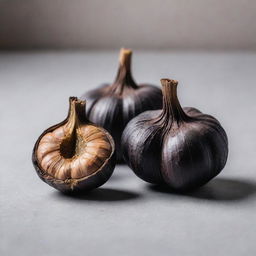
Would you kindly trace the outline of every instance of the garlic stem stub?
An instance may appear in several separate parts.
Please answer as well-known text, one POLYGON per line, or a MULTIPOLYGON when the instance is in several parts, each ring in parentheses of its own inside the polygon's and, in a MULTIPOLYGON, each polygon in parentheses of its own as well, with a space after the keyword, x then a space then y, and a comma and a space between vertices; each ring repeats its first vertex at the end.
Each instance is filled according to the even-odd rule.
POLYGON ((104 129, 91 123, 87 118, 85 112, 85 101, 78 100, 76 97, 70 97, 69 102, 70 105, 68 117, 62 122, 47 129, 38 139, 34 147, 32 159, 35 168, 40 178, 47 183, 57 189, 64 192, 90 190, 100 186, 108 180, 114 170, 115 162, 115 149, 114 142, 110 134, 104 129))
POLYGON ((228 141, 226 133, 219 122, 212 116, 205 114, 194 108, 188 107, 182 109, 177 96, 177 88, 178 82, 170 79, 161 79, 163 96, 163 109, 159 110, 147 111, 137 116, 128 123, 123 133, 122 140, 122 149, 125 161, 135 173, 137 176, 146 181, 155 184, 163 184, 168 186, 172 189, 180 191, 186 191, 203 185, 220 173, 226 164, 228 153, 228 141))
POLYGON ((132 50, 122 48, 120 52, 119 61, 119 65, 115 81, 111 84, 104 84, 93 90, 87 92, 80 97, 85 100, 87 103, 86 109, 89 120, 106 129, 112 135, 115 142, 118 162, 122 162, 121 145, 121 137, 126 124, 134 117, 147 110, 162 109, 162 93, 159 87, 148 84, 137 84, 132 75, 131 68, 132 50))

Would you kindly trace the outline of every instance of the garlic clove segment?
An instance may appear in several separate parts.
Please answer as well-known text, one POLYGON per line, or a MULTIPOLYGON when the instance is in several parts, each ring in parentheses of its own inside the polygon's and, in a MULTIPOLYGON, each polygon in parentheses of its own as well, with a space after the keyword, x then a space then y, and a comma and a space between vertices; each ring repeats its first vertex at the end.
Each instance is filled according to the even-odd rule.
POLYGON ((139 115, 130 121, 123 132, 122 141, 122 148, 125 161, 140 178, 148 182, 156 184, 164 184, 175 190, 189 190, 201 186, 220 173, 226 164, 228 153, 228 141, 226 133, 220 124, 214 117, 202 113, 198 110, 194 108, 182 108, 177 97, 177 88, 178 82, 170 79, 162 79, 163 103, 163 109, 159 110, 147 111, 139 115))
POLYGON ((63 192, 91 190, 104 184, 110 178, 115 166, 115 149, 114 142, 110 134, 104 129, 90 122, 87 118, 85 112, 85 101, 79 100, 75 97, 70 97, 69 102, 70 106, 68 116, 64 121, 45 130, 35 144, 33 151, 32 160, 37 173, 42 180, 57 189, 63 192))
POLYGON ((115 142, 118 162, 122 162, 121 145, 121 139, 122 133, 127 123, 134 117, 147 110, 160 109, 162 108, 162 92, 158 87, 148 84, 137 84, 132 76, 131 67, 132 50, 123 48, 120 50, 119 65, 115 81, 111 84, 104 84, 98 88, 87 92, 81 96, 81 99, 86 99, 87 104, 86 109, 88 118, 94 123, 103 127, 113 136, 115 142))

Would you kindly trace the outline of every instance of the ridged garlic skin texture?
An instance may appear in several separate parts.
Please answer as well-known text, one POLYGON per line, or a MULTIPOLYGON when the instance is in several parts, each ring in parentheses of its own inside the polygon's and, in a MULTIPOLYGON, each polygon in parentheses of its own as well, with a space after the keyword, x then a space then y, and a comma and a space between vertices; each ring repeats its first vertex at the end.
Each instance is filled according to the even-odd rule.
POLYGON ((86 100, 86 110, 89 120, 98 125, 106 129, 112 136, 115 142, 116 153, 118 162, 123 162, 123 158, 121 152, 121 137, 127 123, 133 118, 144 111, 158 109, 162 109, 162 93, 159 87, 149 84, 137 84, 133 78, 131 70, 131 61, 132 51, 128 49, 121 49, 120 53, 119 66, 116 78, 114 82, 109 84, 104 84, 90 91, 85 92, 81 97, 82 100, 86 100))
POLYGON ((153 86, 146 85, 148 86, 141 86, 135 90, 131 90, 125 89, 123 93, 123 97, 113 94, 104 94, 105 90, 107 92, 109 87, 102 88, 102 92, 98 89, 99 95, 91 94, 89 93, 81 98, 87 99, 87 115, 90 120, 94 123, 106 129, 111 134, 114 139, 119 159, 122 159, 121 150, 121 139, 122 133, 129 120, 141 113, 147 110, 161 108, 162 96, 161 91, 153 86))
POLYGON ((163 93, 163 109, 147 111, 132 119, 127 125, 122 136, 122 150, 125 161, 131 168, 137 176, 146 181, 155 184, 164 184, 175 190, 189 190, 201 186, 220 173, 226 163, 228 155, 228 139, 225 131, 217 120, 212 116, 205 114, 194 108, 182 108, 178 100, 177 93, 177 81, 168 79, 162 79, 163 93))
POLYGON ((40 141, 38 146, 37 155, 38 161, 42 168, 47 173, 57 179, 63 180, 70 179, 78 179, 89 176, 96 172, 104 163, 104 162, 111 154, 111 145, 106 135, 97 127, 90 125, 84 125, 76 129, 77 142, 74 151, 74 155, 67 159, 61 152, 63 146, 63 152, 65 149, 65 141, 68 141, 71 136, 69 133, 69 129, 68 124, 44 135, 40 141))
POLYGON ((182 189, 202 185, 218 174, 224 168, 227 158, 228 152, 227 148, 228 142, 227 137, 225 132, 216 119, 211 116, 203 114, 199 111, 193 108, 183 108, 186 114, 193 116, 193 123, 174 128, 166 133, 153 119, 160 115, 160 111, 147 111, 133 119, 128 125, 121 140, 124 146, 123 151, 127 163, 139 177, 148 182, 155 184, 166 184, 175 189, 182 189))
POLYGON ((85 111, 85 101, 78 100, 77 97, 69 97, 69 109, 67 118, 63 121, 45 130, 38 138, 34 146, 32 156, 32 161, 35 169, 40 179, 61 192, 68 193, 72 193, 88 191, 96 188, 102 185, 109 179, 113 172, 116 163, 115 146, 113 139, 107 131, 101 127, 94 124, 87 119, 85 111))

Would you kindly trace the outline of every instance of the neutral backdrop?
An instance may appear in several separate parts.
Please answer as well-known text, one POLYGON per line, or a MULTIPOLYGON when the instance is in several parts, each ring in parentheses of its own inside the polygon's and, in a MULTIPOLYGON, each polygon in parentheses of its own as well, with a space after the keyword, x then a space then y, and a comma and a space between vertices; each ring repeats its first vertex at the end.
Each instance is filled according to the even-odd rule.
POLYGON ((0 51, 0 119, 0 256, 79 256, 83 255, 126 256, 171 256, 249 256, 256 255, 256 120, 256 106, 255 102, 256 88, 256 0, 250 0, 106 0, 0 0, 0 51), (65 196, 41 181, 34 170, 31 159, 32 148, 39 135, 47 128, 63 120, 67 113, 69 96, 79 96, 87 90, 93 89, 103 82, 112 82, 116 74, 118 53, 120 46, 136 49, 133 56, 133 73, 136 81, 153 83, 160 87, 160 78, 167 77, 179 80, 178 94, 182 106, 192 106, 216 117, 226 130, 229 140, 229 155, 227 164, 221 174, 206 185, 190 193, 180 194, 150 185, 136 177, 126 165, 118 165, 109 181, 101 187, 89 193, 76 197, 65 196))
POLYGON ((112 256, 119 255, 174 256, 256 256, 256 157, 256 124, 255 120, 256 112, 255 96, 256 92, 256 79, 255 74, 256 54, 251 52, 221 53, 141 52, 135 50, 133 66, 135 80, 139 82, 150 82, 159 86, 161 77, 170 77, 179 80, 178 93, 182 106, 192 106, 219 119, 227 133, 229 140, 229 158, 226 166, 220 175, 205 186, 192 193, 180 195, 151 186, 136 177, 126 165, 118 165, 109 181, 102 187, 80 197, 69 197, 63 195, 40 180, 32 166, 31 155, 33 146, 37 138, 46 128, 63 120, 66 116, 68 108, 68 96, 80 96, 84 91, 95 88, 100 83, 114 79, 117 66, 118 52, 100 52, 56 52, 4 53, 0 54, 0 131, 1 137, 0 156, 1 160, 0 177, 0 256, 31 256, 40 255, 55 256, 59 255, 66 256, 97 255, 112 256))
POLYGON ((256 0, 250 0, 131 0, 127 1, 121 0, 6 0, 0 0, 0 47, 5 48, 85 48, 118 48, 122 46, 128 47, 163 49, 235 49, 256 49, 256 0))

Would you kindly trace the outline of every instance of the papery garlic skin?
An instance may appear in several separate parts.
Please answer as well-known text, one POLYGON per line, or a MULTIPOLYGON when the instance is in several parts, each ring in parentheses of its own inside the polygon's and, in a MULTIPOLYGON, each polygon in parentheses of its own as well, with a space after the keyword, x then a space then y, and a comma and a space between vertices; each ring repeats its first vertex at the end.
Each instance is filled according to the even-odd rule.
POLYGON ((147 111, 137 116, 129 122, 123 133, 122 140, 122 148, 125 160, 137 176, 148 182, 155 184, 164 184, 175 190, 189 190, 201 186, 217 175, 224 167, 226 163, 228 154, 228 141, 226 133, 220 124, 214 117, 202 113, 198 110, 194 108, 181 108, 177 96, 177 81, 166 79, 162 79, 163 91, 163 110, 147 111))
POLYGON ((45 182, 62 191, 66 192, 70 191, 89 190, 97 187, 103 184, 111 175, 113 171, 115 163, 114 148, 114 143, 112 138, 106 130, 93 124, 86 119, 84 102, 76 99, 78 98, 70 97, 70 108, 68 118, 63 122, 46 130, 39 138, 36 143, 33 152, 33 162, 38 174, 45 182))
POLYGON ((121 144, 121 137, 126 124, 134 117, 147 110, 160 109, 162 108, 162 92, 158 87, 148 84, 136 84, 132 76, 131 69, 131 61, 132 51, 128 49, 121 49, 119 63, 119 67, 115 81, 111 84, 104 84, 99 88, 89 91, 82 95, 81 99, 86 99, 87 105, 86 109, 88 118, 96 124, 106 129, 113 137, 115 142, 117 154, 117 160, 122 163, 121 144))

